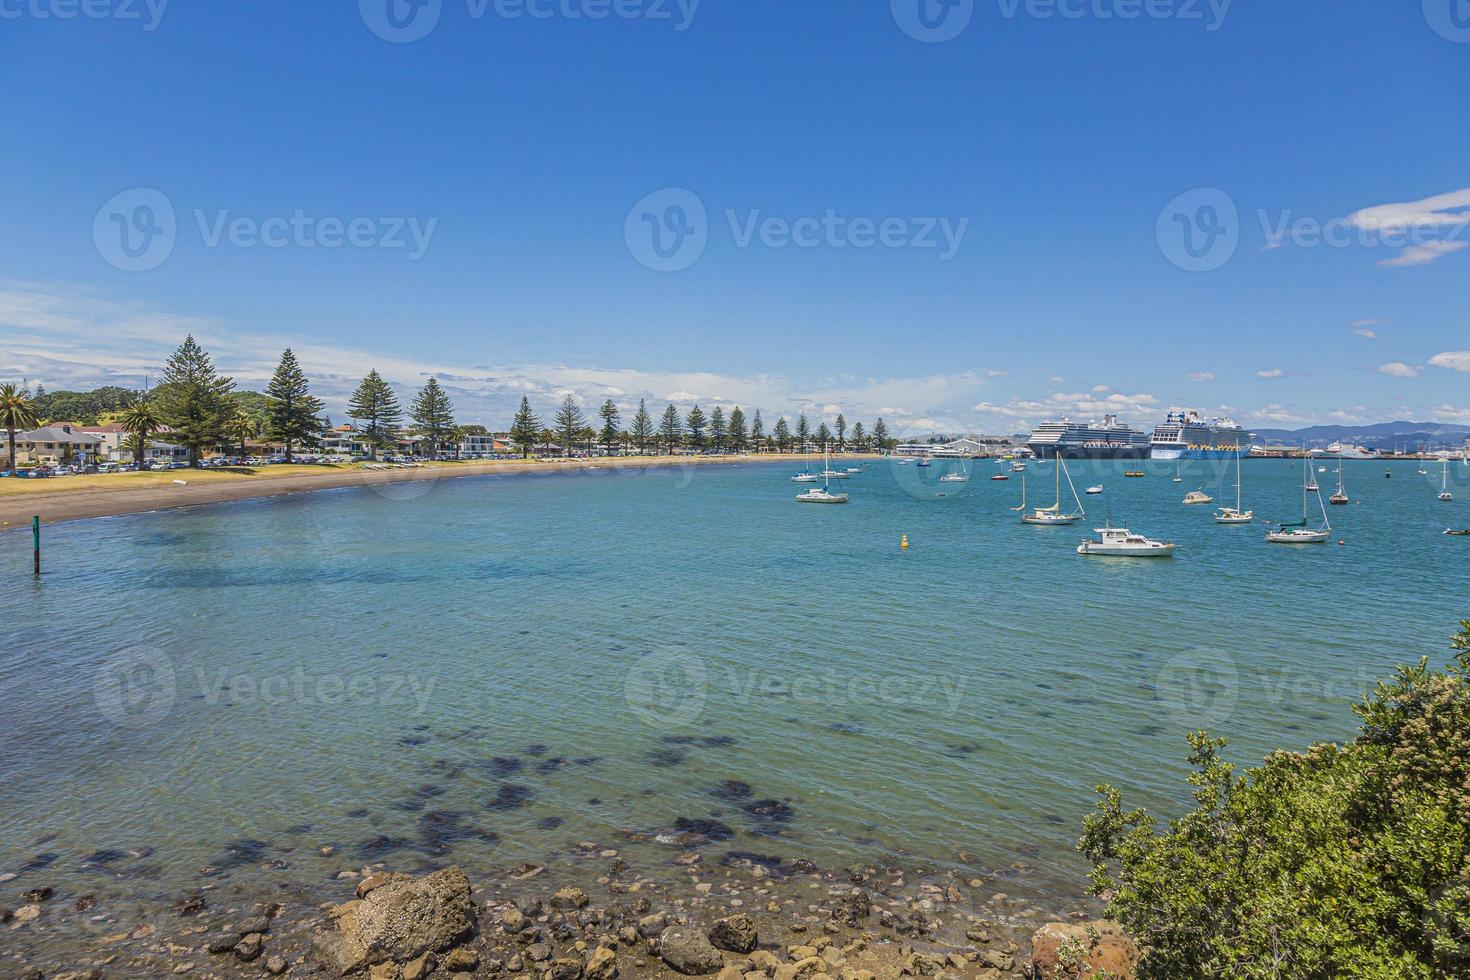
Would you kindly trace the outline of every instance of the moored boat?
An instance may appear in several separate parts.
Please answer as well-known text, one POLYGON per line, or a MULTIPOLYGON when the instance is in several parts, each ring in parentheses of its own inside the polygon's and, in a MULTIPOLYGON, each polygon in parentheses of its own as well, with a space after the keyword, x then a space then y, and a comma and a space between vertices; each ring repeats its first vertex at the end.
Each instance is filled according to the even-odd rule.
POLYGON ((1174 543, 1157 541, 1123 528, 1106 528, 1094 529, 1099 539, 1084 540, 1077 548, 1077 554, 1085 556, 1152 558, 1163 558, 1172 557, 1176 547, 1174 543))

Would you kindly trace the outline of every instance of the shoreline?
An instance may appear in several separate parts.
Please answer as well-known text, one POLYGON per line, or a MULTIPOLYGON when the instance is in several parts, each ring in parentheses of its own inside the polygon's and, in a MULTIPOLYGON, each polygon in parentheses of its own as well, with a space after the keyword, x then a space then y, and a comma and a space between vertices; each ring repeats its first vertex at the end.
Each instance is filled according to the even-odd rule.
MULTIPOLYGON (((483 476, 567 473, 591 469, 668 468, 810 461, 814 456, 793 454, 764 454, 747 456, 646 456, 545 460, 504 460, 484 462, 440 461, 412 469, 369 471, 354 463, 345 468, 324 467, 322 471, 273 476, 268 468, 248 474, 232 474, 233 479, 196 483, 129 486, 124 483, 131 474, 119 474, 102 479, 125 481, 116 487, 99 487, 93 484, 33 492, 0 493, 0 532, 27 527, 33 516, 39 516, 44 525, 353 487, 369 488, 395 483, 483 476)), ((202 472, 214 477, 222 471, 176 470, 174 479, 188 480, 202 472)), ((884 458, 873 454, 848 454, 837 458, 871 460, 884 458)), ((60 481, 92 478, 60 477, 60 481)))
MULTIPOLYGON (((662 874, 629 867, 616 842, 582 842, 585 868, 566 875, 537 865, 489 866, 442 860, 337 864, 342 870, 311 883, 279 881, 265 887, 236 882, 228 870, 205 868, 195 885, 121 897, 57 882, 49 888, 44 872, 29 876, 40 889, 9 915, 8 941, 0 969, 25 977, 136 977, 184 974, 219 977, 342 975, 341 966, 329 962, 335 920, 375 886, 462 868, 473 900, 472 931, 454 944, 474 952, 474 975, 548 976, 544 971, 603 947, 613 952, 599 980, 694 973, 731 978, 730 966, 776 978, 811 976, 817 968, 793 969, 831 947, 820 972, 874 980, 940 973, 967 980, 1029 977, 1032 934, 1047 923, 1090 921, 1085 901, 1043 908, 1005 894, 1003 881, 867 862, 826 869, 800 859, 776 867, 696 848, 671 854, 662 874), (659 943, 665 930, 686 924, 702 931, 718 919, 747 914, 759 933, 759 946, 698 969, 673 970, 659 943)), ((582 970, 557 975, 592 977, 582 970)), ((346 971, 366 979, 366 968, 346 971)))

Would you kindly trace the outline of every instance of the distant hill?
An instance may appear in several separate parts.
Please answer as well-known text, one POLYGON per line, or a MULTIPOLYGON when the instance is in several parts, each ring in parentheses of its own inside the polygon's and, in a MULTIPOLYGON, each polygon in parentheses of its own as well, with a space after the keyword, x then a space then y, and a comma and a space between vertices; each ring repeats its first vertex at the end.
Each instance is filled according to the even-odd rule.
POLYGON ((1274 429, 1255 429, 1255 441, 1276 444, 1320 446, 1336 442, 1342 442, 1381 450, 1402 447, 1416 448, 1422 444, 1430 447, 1461 446, 1470 435, 1470 426, 1435 422, 1394 421, 1364 425, 1318 425, 1296 430, 1274 429))

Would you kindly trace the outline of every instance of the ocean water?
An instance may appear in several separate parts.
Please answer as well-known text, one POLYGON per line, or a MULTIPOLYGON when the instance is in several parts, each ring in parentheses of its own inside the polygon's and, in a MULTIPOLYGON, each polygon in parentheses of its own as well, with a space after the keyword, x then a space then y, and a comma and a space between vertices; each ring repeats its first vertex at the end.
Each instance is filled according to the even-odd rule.
MULTIPOLYGON (((1035 528, 1015 522, 1021 481, 991 482, 996 464, 977 461, 970 484, 938 484, 945 470, 874 462, 847 484, 848 507, 796 505, 791 463, 477 478, 344 490, 47 527, 45 577, 31 580, 29 534, 0 535, 0 761, 5 833, 0 836, 0 905, 43 880, 164 903, 208 874, 305 890, 369 859, 409 868, 451 860, 490 869, 530 862, 574 870, 586 844, 615 847, 640 868, 666 867, 684 849, 840 866, 870 859, 998 876, 1007 892, 1071 908, 1086 886, 1074 843, 1099 781, 1166 815, 1187 800, 1184 732, 1199 726, 1231 738, 1230 757, 1247 764, 1272 750, 1351 736, 1350 703, 1396 663, 1444 657, 1458 618, 1470 616, 1470 539, 1444 537, 1445 526, 1470 526, 1470 469, 1451 469, 1457 501, 1438 503, 1438 473, 1419 478, 1412 464, 1347 463, 1351 506, 1329 508, 1336 533, 1330 546, 1267 546, 1261 518, 1299 518, 1301 467, 1288 461, 1249 461, 1243 469, 1255 526, 1222 528, 1180 498, 1198 485, 1233 503, 1233 466, 1205 463, 1148 465, 1147 479, 1123 479, 1124 463, 1070 463, 1076 485, 1106 484, 1076 528, 1035 528), (1079 558, 1075 544, 1105 517, 1181 547, 1165 562, 1079 558)), ((1053 471, 1032 466, 1031 502, 1049 502, 1053 471)))

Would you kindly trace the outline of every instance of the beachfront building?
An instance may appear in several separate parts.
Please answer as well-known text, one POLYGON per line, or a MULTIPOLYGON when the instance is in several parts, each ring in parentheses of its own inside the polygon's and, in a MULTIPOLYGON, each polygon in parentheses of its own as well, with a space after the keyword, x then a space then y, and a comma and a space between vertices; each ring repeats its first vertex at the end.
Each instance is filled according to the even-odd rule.
POLYGON ((324 432, 320 439, 319 451, 326 455, 368 455, 369 447, 360 434, 353 426, 344 424, 324 432))
POLYGON ((89 465, 98 462, 103 440, 100 436, 83 432, 69 424, 45 427, 15 434, 16 460, 18 465, 49 465, 68 464, 89 465))

